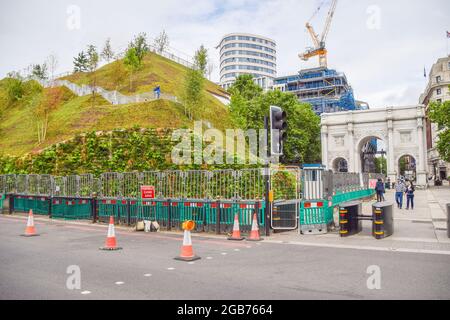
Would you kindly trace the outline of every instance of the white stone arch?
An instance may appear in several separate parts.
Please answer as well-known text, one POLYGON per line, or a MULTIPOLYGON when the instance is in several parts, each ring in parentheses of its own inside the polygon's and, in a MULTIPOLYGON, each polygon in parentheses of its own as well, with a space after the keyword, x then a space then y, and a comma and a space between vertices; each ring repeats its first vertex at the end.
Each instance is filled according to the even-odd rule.
POLYGON ((418 162, 417 157, 418 159, 417 155, 412 152, 402 152, 398 154, 395 160, 395 163, 397 175, 400 175, 401 173, 400 164, 400 160, 404 157, 408 156, 413 158, 415 161, 416 165, 416 169, 415 170, 417 175, 417 164, 418 162))
POLYGON ((335 173, 339 172, 336 169, 336 165, 338 160, 345 160, 347 164, 347 170, 349 167, 349 161, 347 157, 343 156, 336 156, 331 162, 332 165, 330 169, 335 173))
MULTIPOLYGON (((375 138, 382 141, 386 144, 386 149, 390 149, 388 147, 388 142, 386 138, 382 133, 377 133, 372 132, 362 135, 362 136, 359 140, 355 145, 356 148, 355 153, 355 167, 357 172, 362 172, 361 151, 364 144, 368 142, 371 138, 375 138)), ((386 156, 390 156, 388 154, 388 150, 384 150, 386 151, 386 156)), ((388 166, 387 170, 389 171, 389 163, 388 166)))
POLYGON ((333 164, 337 157, 341 157, 347 160, 350 172, 360 173, 362 168, 361 163, 361 151, 363 142, 372 137, 384 142, 386 148, 387 166, 388 175, 392 181, 396 179, 399 169, 398 161, 403 155, 411 155, 416 161, 417 184, 423 186, 427 185, 427 169, 426 162, 427 156, 425 124, 425 107, 421 105, 403 107, 392 107, 325 114, 322 115, 321 124, 322 155, 323 164, 329 169, 334 169, 333 164))

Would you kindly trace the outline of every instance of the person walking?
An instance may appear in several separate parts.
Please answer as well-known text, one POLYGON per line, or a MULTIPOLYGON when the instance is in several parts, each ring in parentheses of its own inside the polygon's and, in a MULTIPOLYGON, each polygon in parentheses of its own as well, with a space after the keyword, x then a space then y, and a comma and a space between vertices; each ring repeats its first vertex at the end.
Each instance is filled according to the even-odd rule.
POLYGON ((382 179, 378 179, 375 190, 377 194, 377 202, 381 202, 385 201, 384 195, 385 191, 385 187, 383 182, 382 179))
POLYGON ((408 186, 406 190, 407 202, 407 209, 405 210, 409 210, 410 206, 412 211, 413 209, 414 211, 414 198, 415 188, 412 182, 411 182, 410 186, 408 186))
POLYGON ((396 193, 395 195, 397 204, 399 209, 402 209, 403 205, 403 198, 406 191, 406 187, 404 181, 399 179, 395 187, 396 193))

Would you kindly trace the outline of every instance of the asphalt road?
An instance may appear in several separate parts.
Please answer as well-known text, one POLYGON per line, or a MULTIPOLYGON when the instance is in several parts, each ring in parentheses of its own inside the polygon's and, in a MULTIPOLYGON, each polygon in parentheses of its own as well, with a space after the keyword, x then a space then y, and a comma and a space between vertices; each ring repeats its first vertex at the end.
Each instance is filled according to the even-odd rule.
POLYGON ((193 238, 194 250, 202 259, 191 264, 172 259, 179 253, 182 241, 181 235, 149 234, 116 231, 119 245, 125 250, 116 252, 99 251, 106 237, 106 228, 88 226, 58 225, 37 222, 37 229, 41 236, 34 238, 25 238, 18 236, 24 231, 25 221, 0 216, 0 299, 171 299, 176 300, 209 299, 262 299, 266 300, 293 299, 450 299, 450 255, 411 253, 403 253, 312 247, 285 244, 234 242, 219 239, 193 238), (67 268, 72 265, 80 266, 81 273, 81 290, 70 290, 66 288, 67 268), (367 289, 367 268, 372 265, 379 266, 381 271, 381 290, 371 290, 367 289))

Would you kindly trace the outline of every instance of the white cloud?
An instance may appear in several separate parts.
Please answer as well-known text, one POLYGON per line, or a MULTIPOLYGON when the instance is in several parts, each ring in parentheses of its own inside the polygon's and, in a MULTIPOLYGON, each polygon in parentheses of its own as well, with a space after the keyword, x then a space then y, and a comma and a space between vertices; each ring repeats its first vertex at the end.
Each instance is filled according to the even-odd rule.
MULTIPOLYGON (((202 0, 188 1, 180 0, 146 1, 129 0, 125 2, 117 0, 64 0, 60 1, 44 0, 32 1, 18 0, 0 3, 0 41, 2 48, 0 52, 0 76, 4 76, 8 71, 25 68, 28 64, 42 62, 50 52, 56 52, 60 60, 60 72, 72 69, 72 57, 91 43, 101 46, 107 37, 111 37, 113 45, 125 46, 133 35, 143 31, 153 38, 164 28, 170 36, 171 46, 177 48, 182 56, 191 55, 202 44, 206 45, 213 60, 218 67, 218 52, 214 48, 224 34, 239 31, 260 34, 276 39, 278 46, 278 73, 282 75, 295 73, 302 68, 316 66, 316 59, 306 64, 298 59, 297 55, 312 44, 304 26, 321 0, 202 0), (81 30, 71 31, 66 28, 67 6, 72 4, 78 5, 81 10, 81 30)), ((354 89, 357 98, 368 102, 374 106, 415 104, 425 86, 423 75, 424 65, 428 71, 436 59, 446 54, 445 30, 450 30, 450 2, 446 0, 415 1, 399 0, 395 1, 383 0, 340 0, 328 41, 330 67, 345 72, 354 89), (367 28, 368 6, 377 6, 380 10, 380 30, 367 28)), ((319 33, 323 25, 325 11, 312 21, 319 33)), ((214 79, 219 79, 217 66, 214 79)))

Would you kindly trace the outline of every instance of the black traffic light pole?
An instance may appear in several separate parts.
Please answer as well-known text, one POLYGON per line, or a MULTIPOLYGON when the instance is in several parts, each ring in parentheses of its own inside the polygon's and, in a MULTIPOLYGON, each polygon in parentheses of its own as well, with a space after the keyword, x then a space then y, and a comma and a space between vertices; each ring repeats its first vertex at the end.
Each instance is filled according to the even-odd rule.
POLYGON ((270 163, 271 153, 269 145, 269 121, 268 116, 264 118, 265 123, 266 137, 267 155, 267 159, 265 162, 265 176, 264 174, 265 180, 265 214, 266 228, 265 232, 267 237, 271 236, 270 235, 271 224, 271 203, 269 197, 270 199, 270 163))

